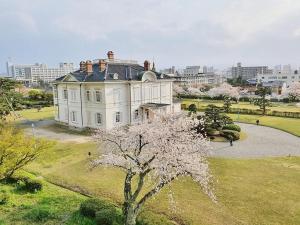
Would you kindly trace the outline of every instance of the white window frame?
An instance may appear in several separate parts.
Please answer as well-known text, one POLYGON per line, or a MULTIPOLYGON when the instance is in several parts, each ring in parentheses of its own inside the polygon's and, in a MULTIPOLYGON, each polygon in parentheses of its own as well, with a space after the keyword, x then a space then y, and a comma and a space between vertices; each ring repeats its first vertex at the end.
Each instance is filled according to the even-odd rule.
POLYGON ((102 125, 103 121, 103 118, 101 113, 97 112, 95 115, 95 121, 97 125, 102 125), (99 120, 98 119, 100 119, 100 123, 99 120))
POLYGON ((90 90, 86 90, 86 98, 87 102, 90 102, 91 100, 91 91, 90 90))
POLYGON ((116 112, 115 115, 115 123, 121 123, 121 112, 116 112))
POLYGON ((139 117, 139 110, 137 108, 134 112, 134 120, 137 120, 139 117))
POLYGON ((102 92, 99 90, 95 90, 95 101, 99 103, 100 102, 102 101, 102 92), (98 98, 99 96, 99 100, 98 98))
POLYGON ((68 91, 69 90, 65 89, 63 91, 63 99, 67 100, 68 98, 68 91))
POLYGON ((75 111, 71 111, 71 121, 76 123, 77 121, 77 112, 75 111))

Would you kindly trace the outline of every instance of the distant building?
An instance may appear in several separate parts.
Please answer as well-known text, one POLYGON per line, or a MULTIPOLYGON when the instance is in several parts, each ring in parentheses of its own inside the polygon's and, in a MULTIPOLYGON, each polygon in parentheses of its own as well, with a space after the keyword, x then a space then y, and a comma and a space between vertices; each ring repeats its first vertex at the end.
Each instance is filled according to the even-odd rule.
POLYGON ((265 74, 272 73, 272 70, 269 69, 268 66, 259 66, 247 67, 243 67, 241 63, 237 63, 237 65, 236 67, 232 67, 231 72, 232 78, 237 78, 241 77, 243 79, 241 80, 246 80, 255 78, 257 75, 258 74, 265 74))
POLYGON ((7 74, 14 79, 22 82, 29 85, 35 85, 39 82, 41 81, 47 83, 51 82, 58 78, 75 70, 74 67, 73 63, 60 63, 58 68, 50 68, 45 64, 38 64, 38 63, 30 65, 21 65, 13 64, 9 62, 7 62, 7 74))
POLYGON ((273 73, 263 74, 258 74, 257 77, 257 82, 259 83, 266 84, 264 85, 269 84, 269 85, 274 84, 278 85, 279 84, 283 85, 284 83, 288 86, 295 82, 300 82, 300 75, 298 71, 297 70, 293 71, 289 71, 286 67, 285 70, 283 69, 280 71, 274 71, 273 73))
POLYGON ((160 70, 161 73, 167 74, 171 74, 175 75, 176 73, 176 71, 175 66, 170 67, 172 68, 168 68, 160 70))
POLYGON ((183 76, 194 76, 200 74, 213 73, 214 71, 213 67, 209 67, 205 66, 201 67, 202 66, 187 66, 183 71, 183 76))
POLYGON ((215 85, 220 84, 226 81, 226 78, 220 75, 218 75, 214 73, 207 73, 205 74, 201 73, 203 74, 189 75, 175 76, 176 82, 177 83, 180 85, 189 85, 191 86, 201 84, 215 85))
POLYGON ((193 76, 197 75, 201 73, 203 73, 203 69, 202 71, 201 66, 187 66, 183 71, 183 76, 193 76))

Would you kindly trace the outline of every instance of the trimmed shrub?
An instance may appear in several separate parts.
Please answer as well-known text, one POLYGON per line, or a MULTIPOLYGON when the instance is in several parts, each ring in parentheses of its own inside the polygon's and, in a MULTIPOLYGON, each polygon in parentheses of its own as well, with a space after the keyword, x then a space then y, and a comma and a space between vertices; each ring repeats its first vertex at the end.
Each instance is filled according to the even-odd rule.
POLYGON ((95 198, 91 198, 81 203, 80 208, 80 212, 83 216, 92 217, 90 218, 95 218, 96 214, 96 212, 106 209, 110 209, 114 208, 115 209, 114 205, 103 200, 95 198))
POLYGON ((117 215, 117 213, 115 207, 108 207, 110 208, 101 209, 101 210, 96 212, 95 219, 97 225, 112 225, 116 219, 117 215))
POLYGON ((239 126, 235 124, 228 124, 224 126, 223 125, 222 130, 232 130, 240 132, 241 130, 240 126, 239 126))
POLYGON ((212 128, 210 128, 206 129, 206 131, 207 135, 211 136, 215 135, 219 135, 221 133, 217 130, 212 128))
POLYGON ((232 139, 234 141, 239 140, 240 138, 240 133, 238 131, 230 130, 222 130, 220 133, 220 135, 224 137, 229 140, 232 139))
POLYGON ((28 178, 29 177, 22 177, 24 178, 20 178, 17 183, 17 189, 22 190, 23 190, 34 193, 35 192, 42 190, 43 185, 41 180, 28 178))
POLYGON ((36 192, 42 190, 43 185, 41 181, 36 179, 28 179, 24 181, 25 183, 25 189, 30 192, 36 192))
POLYGON ((197 109, 196 105, 195 104, 191 104, 190 106, 189 104, 188 111, 196 113, 197 109))
POLYGON ((1 191, 0 194, 0 205, 6 205, 4 204, 8 203, 10 195, 9 197, 9 194, 5 191, 1 191))

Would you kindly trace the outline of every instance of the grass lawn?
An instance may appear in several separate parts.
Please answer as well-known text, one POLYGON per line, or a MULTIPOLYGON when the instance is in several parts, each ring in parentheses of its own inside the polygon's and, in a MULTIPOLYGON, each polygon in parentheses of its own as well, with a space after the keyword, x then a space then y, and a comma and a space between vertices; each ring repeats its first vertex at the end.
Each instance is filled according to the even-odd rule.
POLYGON ((95 225, 95 223, 89 219, 82 217, 78 211, 80 203, 87 198, 74 192, 56 186, 46 182, 44 182, 43 190, 34 194, 18 190, 12 185, 0 184, 0 189, 9 193, 10 198, 8 203, 4 205, 0 205, 0 225, 23 225, 40 224, 55 225, 59 224, 74 225, 95 225))
MULTIPOLYGON (((300 224, 300 157, 279 158, 243 160, 214 158, 210 160, 213 173, 215 177, 215 191, 218 198, 218 204, 213 203, 201 192, 200 187, 189 178, 182 178, 176 181, 146 205, 147 209, 162 215, 166 215, 173 220, 186 224, 201 225, 242 224, 289 225, 300 224), (168 196, 169 191, 172 191, 176 202, 175 206, 170 206, 168 196)), ((118 169, 101 167, 90 171, 88 164, 88 152, 96 156, 97 150, 94 143, 74 144, 65 144, 59 143, 46 154, 36 162, 30 165, 27 170, 43 176, 53 182, 81 192, 103 197, 111 200, 120 205, 124 197, 122 193, 124 174, 118 169)))
POLYGON ((15 116, 9 116, 7 119, 10 121, 14 121, 16 122, 24 120, 41 120, 50 119, 54 119, 54 107, 43 107, 38 113, 37 109, 28 109, 15 112, 21 117, 17 118, 13 117, 15 116))
POLYGON ((242 115, 244 114, 239 115, 233 114, 229 114, 229 115, 234 121, 247 123, 256 124, 256 120, 259 120, 261 125, 267 126, 282 130, 290 133, 299 137, 300 137, 300 119, 292 118, 276 117, 270 116, 250 115, 242 115))
MULTIPOLYGON (((217 100, 212 100, 192 99, 183 99, 182 102, 182 104, 186 104, 187 106, 187 108, 190 104, 194 104, 198 107, 197 108, 204 110, 205 107, 210 104, 213 104, 220 107, 223 106, 223 101, 217 100)), ((272 105, 272 107, 268 107, 271 111, 288 112, 300 112, 300 108, 295 105, 297 104, 293 103, 271 103, 272 105)), ((233 103, 231 107, 234 108, 247 109, 251 109, 256 110, 254 109, 259 109, 259 107, 249 103, 250 102, 238 102, 240 103, 236 104, 233 103)))

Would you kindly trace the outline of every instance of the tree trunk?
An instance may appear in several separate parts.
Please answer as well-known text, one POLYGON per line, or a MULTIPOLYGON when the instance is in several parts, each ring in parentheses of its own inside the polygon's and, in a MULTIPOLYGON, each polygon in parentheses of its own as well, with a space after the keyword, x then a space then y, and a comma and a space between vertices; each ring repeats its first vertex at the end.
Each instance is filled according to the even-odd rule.
POLYGON ((131 204, 127 204, 127 207, 126 205, 124 211, 125 221, 125 225, 136 225, 137 212, 136 214, 135 209, 133 205, 131 204))

